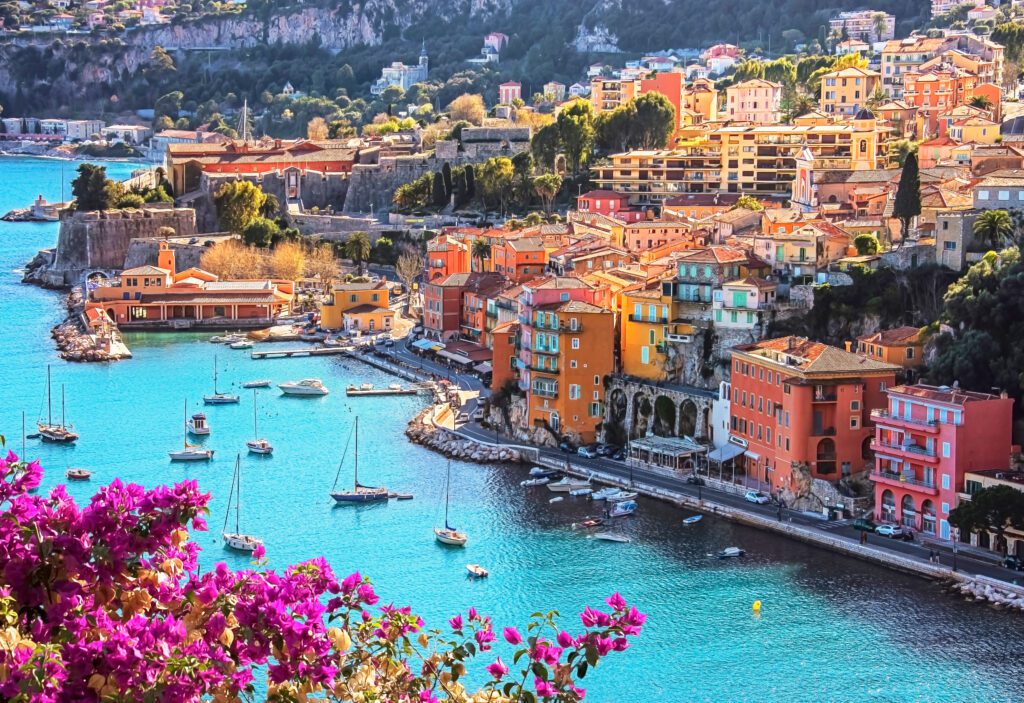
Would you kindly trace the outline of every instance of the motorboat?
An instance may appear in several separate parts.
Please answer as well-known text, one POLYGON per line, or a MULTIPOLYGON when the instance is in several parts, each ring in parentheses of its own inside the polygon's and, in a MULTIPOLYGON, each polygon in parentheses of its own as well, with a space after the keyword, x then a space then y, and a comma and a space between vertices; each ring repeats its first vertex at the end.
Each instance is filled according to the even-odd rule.
POLYGON ((47 365, 47 422, 37 422, 38 438, 45 442, 67 444, 73 443, 79 439, 79 435, 71 426, 66 423, 65 414, 65 393, 63 384, 61 388, 61 420, 59 424, 52 421, 51 368, 47 365))
POLYGON ((391 383, 393 384, 389 384, 388 389, 391 390, 397 391, 402 390, 402 386, 400 384, 396 383, 391 383))
POLYGON ((364 383, 360 385, 360 390, 365 391, 369 391, 374 389, 374 385, 370 383, 364 383))
POLYGON ((238 551, 252 553, 262 542, 259 538, 241 532, 239 524, 240 520, 241 489, 240 482, 240 454, 237 455, 232 484, 222 532, 225 547, 238 551), (235 526, 234 532, 228 532, 228 522, 232 507, 232 498, 234 498, 235 526))
POLYGON ((246 382, 242 384, 242 387, 246 389, 261 388, 267 388, 272 385, 272 381, 268 379, 262 380, 255 380, 246 382))
POLYGON ((550 482, 550 478, 534 478, 521 481, 520 485, 523 487, 532 487, 536 486, 545 485, 550 482))
POLYGON ((556 482, 547 484, 548 489, 553 492, 569 492, 578 489, 591 487, 589 481, 576 478, 570 476, 566 476, 556 482))
POLYGON ((464 532, 453 528, 449 523, 449 505, 450 483, 450 460, 447 469, 445 499, 445 513, 444 528, 434 527, 434 532, 436 540, 442 544, 454 546, 464 546, 468 540, 468 535, 464 532))
POLYGON ((337 502, 343 504, 362 504, 378 502, 385 502, 391 497, 387 488, 366 486, 359 483, 358 474, 358 460, 359 456, 358 435, 358 428, 359 420, 357 416, 349 439, 354 435, 355 439, 354 464, 354 483, 351 491, 340 491, 336 490, 347 452, 348 440, 346 443, 330 495, 337 502))
POLYGON ((587 487, 585 488, 580 488, 572 490, 569 492, 571 496, 577 497, 589 495, 593 492, 591 488, 587 487))
POLYGON ((245 349, 249 349, 253 348, 254 344, 252 340, 247 339, 243 339, 230 343, 229 348, 238 350, 245 349))
POLYGON ((192 415, 186 422, 187 433, 196 436, 207 436, 211 434, 211 429, 207 421, 206 415, 200 411, 192 415))
POLYGON ((735 547, 727 547, 717 552, 715 556, 719 559, 734 558, 745 556, 745 550, 735 547))
POLYGON ((253 388, 253 406, 254 428, 254 439, 245 442, 249 452, 262 455, 270 455, 273 451, 273 445, 266 439, 259 436, 258 428, 257 405, 257 389, 253 388))
POLYGON ((635 501, 630 500, 625 502, 615 503, 610 509, 608 515, 612 518, 627 516, 635 512, 638 506, 635 501))
POLYGON ((92 476, 92 472, 83 468, 71 468, 66 471, 66 479, 77 481, 89 480, 92 476))
POLYGON ((578 523, 573 523, 572 528, 591 528, 600 526, 605 523, 605 519, 602 517, 591 517, 593 518, 588 518, 578 523))
POLYGON ((203 396, 204 404, 209 405, 236 404, 240 402, 239 396, 227 393, 222 393, 218 391, 217 382, 218 377, 217 364, 217 359, 215 355, 214 361, 213 378, 213 394, 203 396))
POLYGON ((549 504, 557 503, 560 502, 564 501, 564 497, 560 496, 549 499, 549 504))
POLYGON ((188 443, 188 426, 189 422, 188 413, 188 403, 186 399, 185 404, 185 427, 183 435, 183 448, 179 450, 173 450, 168 453, 171 461, 209 461, 214 456, 214 451, 198 445, 193 445, 188 443))
POLYGON ((529 475, 535 477, 545 477, 549 476, 555 472, 555 471, 538 466, 534 466, 529 470, 529 475))
POLYGON ((614 503, 635 500, 638 495, 636 492, 620 490, 606 497, 606 500, 610 503, 614 503))
POLYGON ((682 524, 687 525, 691 525, 696 523, 700 521, 703 517, 703 515, 695 515, 685 518, 682 522, 682 524))
POLYGON ((592 535, 593 538, 598 540, 622 543, 630 543, 632 539, 627 536, 615 533, 607 532, 600 532, 592 535))
POLYGON ((487 578, 489 575, 489 571, 478 564, 467 564, 466 568, 471 578, 487 578))
POLYGON ((229 344, 245 339, 243 338, 245 337, 237 333, 231 333, 223 335, 216 335, 210 338, 210 343, 229 344))
POLYGON ((329 336, 323 340, 322 344, 326 347, 333 348, 345 346, 345 342, 329 336))
POLYGON ((605 500, 611 496, 618 494, 620 489, 613 487, 607 487, 594 491, 591 495, 591 499, 595 501, 600 501, 605 500))
POLYGON ((284 395, 303 396, 322 396, 326 395, 330 392, 319 379, 304 379, 296 381, 290 381, 278 384, 278 387, 284 395))

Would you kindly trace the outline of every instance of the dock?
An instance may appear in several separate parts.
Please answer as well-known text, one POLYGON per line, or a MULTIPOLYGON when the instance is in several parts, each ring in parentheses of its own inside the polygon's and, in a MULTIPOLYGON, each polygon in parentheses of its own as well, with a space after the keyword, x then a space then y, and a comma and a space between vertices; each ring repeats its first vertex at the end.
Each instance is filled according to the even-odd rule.
POLYGON ((313 356, 322 356, 343 355, 349 352, 349 348, 345 347, 303 347, 305 348, 280 349, 251 351, 251 359, 262 359, 313 356))
POLYGON ((386 396, 409 395, 415 395, 426 389, 410 387, 408 388, 400 388, 396 389, 390 388, 369 389, 351 388, 346 389, 346 396, 386 396))

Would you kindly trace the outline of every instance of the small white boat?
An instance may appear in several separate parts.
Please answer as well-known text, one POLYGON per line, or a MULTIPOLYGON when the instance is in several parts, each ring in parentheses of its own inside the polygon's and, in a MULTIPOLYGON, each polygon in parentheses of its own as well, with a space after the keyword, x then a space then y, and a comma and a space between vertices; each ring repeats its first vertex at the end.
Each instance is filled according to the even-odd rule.
POLYGON ((449 516, 450 471, 450 459, 447 468, 446 481, 445 504, 445 519, 443 528, 435 527, 434 532, 436 540, 442 544, 454 546, 464 546, 468 540, 468 535, 464 532, 457 530, 450 525, 448 520, 449 516))
POLYGON ((242 384, 242 387, 246 389, 261 388, 266 388, 271 386, 272 384, 271 380, 266 379, 264 380, 259 380, 249 381, 242 384))
POLYGON ((564 501, 564 497, 559 496, 557 497, 551 498, 549 501, 550 504, 556 503, 564 501))
POLYGON ((701 520, 703 516, 698 514, 699 515, 694 515, 684 519, 681 524, 688 525, 695 524, 701 520))
POLYGON ((192 445, 188 443, 188 404, 186 399, 185 404, 185 428, 183 434, 183 448, 179 450, 173 450, 168 453, 171 461, 208 461, 213 458, 214 451, 197 445, 192 445))
POLYGON ((598 501, 605 500, 610 497, 619 493, 619 489, 614 487, 606 487, 593 492, 591 496, 591 500, 598 501))
POLYGON ((532 487, 536 486, 545 485, 550 482, 550 478, 534 478, 521 481, 520 485, 523 487, 532 487))
POLYGON ((634 501, 624 501, 626 502, 617 503, 612 506, 608 514, 612 518, 627 516, 635 512, 638 506, 634 501))
POLYGON ((217 369, 217 359, 215 355, 213 376, 214 386, 214 391, 212 395, 207 395, 203 396, 204 404, 209 405, 235 404, 239 403, 240 399, 238 395, 218 392, 217 381, 218 376, 217 369))
POLYGON ((370 383, 363 383, 365 384, 361 384, 360 389, 361 390, 365 391, 369 391, 374 389, 374 385, 370 383))
POLYGON ((92 472, 83 468, 71 468, 66 471, 66 478, 69 480, 81 481, 90 479, 92 475, 92 472))
POLYGON ((727 547, 720 551, 715 555, 718 559, 735 558, 741 557, 745 555, 745 550, 735 547, 727 547))
POLYGON ((393 384, 389 384, 388 389, 393 390, 402 390, 402 386, 400 384, 396 383, 391 383, 393 384))
POLYGON ((569 492, 573 490, 590 487, 589 481, 579 479, 567 476, 554 483, 547 484, 548 489, 553 492, 569 492))
POLYGON ((489 571, 478 564, 467 564, 466 568, 469 573, 470 577, 477 578, 485 578, 489 576, 489 571))
POLYGON ((245 349, 249 349, 253 348, 254 344, 253 340, 245 339, 241 339, 243 340, 236 341, 229 344, 229 348, 238 350, 245 349))
POLYGON ((610 503, 629 501, 635 500, 638 494, 635 492, 619 490, 605 498, 610 503))
POLYGON ((215 335, 208 340, 212 343, 227 344, 240 340, 240 337, 236 334, 227 334, 225 335, 215 335))
POLYGON ((548 469, 538 466, 534 466, 529 470, 529 475, 535 477, 548 477, 554 473, 556 473, 554 470, 548 469))
POLYGON ((206 414, 199 412, 194 414, 187 420, 186 425, 188 433, 195 436, 207 436, 211 434, 211 429, 207 421, 206 414))
POLYGON ((570 491, 570 495, 576 497, 589 495, 593 492, 591 488, 579 488, 570 491))
POLYGON ((606 532, 601 532, 599 533, 595 533, 592 537, 599 540, 606 541, 623 543, 627 543, 631 542, 631 538, 621 534, 606 532))
POLYGON ((241 532, 239 527, 241 498, 240 493, 240 453, 236 459, 231 492, 229 497, 222 534, 225 547, 239 551, 252 553, 262 542, 259 538, 241 532), (235 518, 235 532, 228 532, 228 521, 232 506, 232 497, 234 498, 235 518))
POLYGON ((273 451, 273 445, 268 440, 261 438, 247 441, 246 445, 249 451, 256 454, 267 455, 271 454, 273 451))
POLYGON ((340 347, 346 344, 342 341, 332 337, 328 337, 323 340, 323 346, 332 348, 336 347, 340 347))
POLYGON ((277 385, 284 395, 302 396, 322 396, 326 395, 330 392, 319 379, 304 379, 297 381, 289 381, 277 385))

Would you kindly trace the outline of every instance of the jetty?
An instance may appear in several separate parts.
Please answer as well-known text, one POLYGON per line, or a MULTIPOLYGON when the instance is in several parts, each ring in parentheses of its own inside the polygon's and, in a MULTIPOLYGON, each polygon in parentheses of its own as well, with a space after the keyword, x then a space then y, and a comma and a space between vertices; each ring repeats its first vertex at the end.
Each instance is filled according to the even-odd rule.
POLYGON ((265 359, 294 357, 343 355, 348 353, 350 349, 346 347, 305 347, 301 348, 282 349, 251 351, 251 359, 265 359))
POLYGON ((402 388, 375 388, 365 389, 357 387, 350 387, 346 389, 346 396, 399 396, 416 395, 430 390, 429 385, 417 387, 413 386, 402 388))

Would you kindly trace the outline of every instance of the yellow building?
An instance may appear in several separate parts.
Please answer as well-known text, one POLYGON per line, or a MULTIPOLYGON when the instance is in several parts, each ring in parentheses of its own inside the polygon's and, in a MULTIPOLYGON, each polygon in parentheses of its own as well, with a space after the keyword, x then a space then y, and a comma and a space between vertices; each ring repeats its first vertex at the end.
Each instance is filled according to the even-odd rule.
POLYGON ((333 288, 331 301, 321 306, 321 326, 327 329, 340 329, 370 333, 392 330, 394 313, 390 308, 390 290, 385 279, 373 282, 354 282, 338 284, 333 288))
POLYGON ((851 116, 857 113, 881 84, 881 75, 873 70, 849 67, 822 75, 820 107, 827 115, 851 116))
POLYGON ((668 327, 671 302, 662 299, 661 284, 652 287, 621 293, 620 345, 620 357, 622 374, 652 380, 663 379, 667 352, 665 336, 668 327))
POLYGON ((949 136, 962 144, 968 143, 979 144, 995 144, 1000 138, 1000 124, 981 117, 969 117, 953 123, 949 128, 949 136))
POLYGON ((628 79, 599 77, 591 79, 591 89, 590 100, 595 112, 611 111, 637 97, 640 89, 640 81, 632 78, 628 79))

